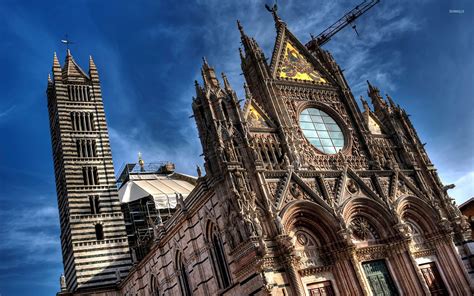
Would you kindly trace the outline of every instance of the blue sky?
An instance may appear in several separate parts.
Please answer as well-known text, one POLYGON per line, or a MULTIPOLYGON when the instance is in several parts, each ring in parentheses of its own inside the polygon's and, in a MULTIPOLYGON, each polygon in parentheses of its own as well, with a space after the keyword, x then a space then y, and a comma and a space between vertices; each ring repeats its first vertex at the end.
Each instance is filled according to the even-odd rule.
MULTIPOLYGON (((191 100, 194 93, 193 81, 199 78, 201 57, 205 56, 218 72, 225 72, 240 97, 243 83, 238 52, 240 41, 235 20, 240 19, 247 33, 255 37, 269 59, 273 46, 275 30, 272 18, 263 7, 265 1, 220 1, 216 0, 174 1, 141 0, 137 1, 28 1, 0 0, 0 131, 3 135, 0 145, 0 200, 3 205, 0 212, 0 295, 52 295, 58 290, 62 264, 60 252, 58 219, 45 90, 54 50, 64 62, 65 49, 60 43, 66 32, 75 43, 72 47, 73 57, 86 69, 89 54, 93 56, 100 73, 114 161, 117 169, 125 162, 135 161, 140 150, 145 161, 170 160, 175 162, 179 171, 194 174, 195 164, 200 163, 201 150, 193 120, 188 118, 191 113, 191 100)), ((348 27, 326 45, 345 72, 355 96, 365 95, 365 80, 369 80, 407 110, 433 162, 437 167, 443 182, 458 184, 451 194, 459 203, 474 195, 474 113, 473 109, 474 77, 474 2, 467 0, 439 1, 422 0, 383 1, 357 21, 360 38, 348 27), (464 10, 464 13, 450 13, 450 10, 464 10)), ((310 33, 317 34, 361 1, 289 1, 279 0, 279 12, 293 33, 303 41, 307 41, 310 33)))

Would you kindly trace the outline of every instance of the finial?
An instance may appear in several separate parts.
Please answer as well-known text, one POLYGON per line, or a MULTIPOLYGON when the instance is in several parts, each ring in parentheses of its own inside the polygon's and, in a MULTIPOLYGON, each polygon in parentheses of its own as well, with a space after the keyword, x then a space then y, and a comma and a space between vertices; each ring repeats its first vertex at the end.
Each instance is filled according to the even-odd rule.
POLYGON ((203 62, 203 66, 204 65, 208 67, 209 66, 207 61, 206 57, 203 56, 202 58, 203 62))
POLYGON ((144 167, 144 163, 145 165, 143 158, 142 160, 142 156, 141 152, 138 152, 138 164, 140 165, 140 169, 143 173, 145 171, 144 167))
POLYGON ((66 55, 67 57, 71 57, 71 52, 69 48, 67 48, 66 55))
POLYGON ((272 7, 271 7, 267 4, 265 4, 265 8, 270 12, 271 12, 276 23, 280 23, 281 21, 277 13, 278 8, 276 0, 272 7))

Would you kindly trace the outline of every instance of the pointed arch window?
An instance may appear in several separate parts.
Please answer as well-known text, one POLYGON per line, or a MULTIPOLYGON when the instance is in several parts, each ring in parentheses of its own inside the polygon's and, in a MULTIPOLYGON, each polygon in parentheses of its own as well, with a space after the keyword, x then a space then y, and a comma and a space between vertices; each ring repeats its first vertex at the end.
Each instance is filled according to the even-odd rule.
POLYGON ((222 289, 229 287, 231 282, 231 278, 228 269, 228 265, 225 258, 225 254, 223 246, 221 241, 217 234, 217 231, 214 230, 211 235, 211 241, 212 245, 211 252, 212 263, 215 271, 219 286, 222 289))
POLYGON ((178 274, 179 282, 181 291, 181 295, 186 296, 192 296, 192 294, 188 277, 186 269, 183 260, 182 256, 179 252, 176 257, 176 267, 178 274))

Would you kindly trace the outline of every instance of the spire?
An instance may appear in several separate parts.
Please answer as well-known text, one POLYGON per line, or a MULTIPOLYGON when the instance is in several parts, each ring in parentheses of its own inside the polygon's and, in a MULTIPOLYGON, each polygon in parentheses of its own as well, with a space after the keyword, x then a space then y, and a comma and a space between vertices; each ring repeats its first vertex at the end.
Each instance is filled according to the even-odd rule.
POLYGON ((386 103, 380 95, 379 89, 375 87, 367 80, 368 88, 368 95, 371 99, 372 104, 374 107, 374 112, 377 112, 386 108, 387 104, 386 103))
POLYGON ((202 69, 201 71, 204 82, 204 87, 207 89, 211 88, 211 89, 215 88, 219 88, 219 82, 216 76, 215 72, 213 68, 209 66, 204 56, 203 59, 203 64, 202 69))
POLYGON ((226 73, 221 73, 222 78, 224 83, 224 88, 227 92, 231 93, 233 91, 227 78, 225 74, 226 73))
POLYGON ((360 95, 360 99, 362 103, 363 107, 365 111, 366 112, 370 112, 370 108, 367 101, 361 96, 360 95))
POLYGON ((243 27, 240 22, 241 21, 237 20, 237 24, 239 31, 241 35, 241 37, 246 36, 245 32, 244 31, 243 27))
POLYGON ((397 106, 390 96, 387 94, 386 93, 386 97, 389 102, 389 103, 391 107, 391 108, 396 109, 397 107, 397 106))
POLYGON ((58 59, 56 52, 54 52, 53 60, 53 64, 52 69, 53 79, 55 82, 60 80, 62 79, 61 77, 62 73, 61 72, 61 66, 58 59))
POLYGON ((89 70, 95 70, 97 69, 92 57, 92 55, 89 55, 89 70))
POLYGON ((53 61, 53 68, 61 68, 56 52, 54 52, 53 61))
POLYGON ((93 59, 91 55, 89 57, 89 76, 93 81, 97 80, 98 82, 98 73, 97 68, 93 59))

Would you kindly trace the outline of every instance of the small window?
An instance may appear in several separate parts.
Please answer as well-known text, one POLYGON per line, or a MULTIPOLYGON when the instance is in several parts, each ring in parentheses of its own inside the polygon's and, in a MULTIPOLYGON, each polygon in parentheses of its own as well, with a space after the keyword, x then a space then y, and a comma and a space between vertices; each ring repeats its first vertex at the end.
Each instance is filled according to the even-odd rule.
POLYGON ((99 184, 99 180, 98 171, 97 167, 83 167, 82 169, 83 173, 84 185, 97 185, 99 184))
POLYGON ((100 224, 96 224, 95 227, 96 239, 99 240, 104 240, 103 226, 100 224))
POLYGON ((90 196, 89 198, 90 204, 91 214, 99 214, 100 212, 100 205, 99 196, 90 196))

